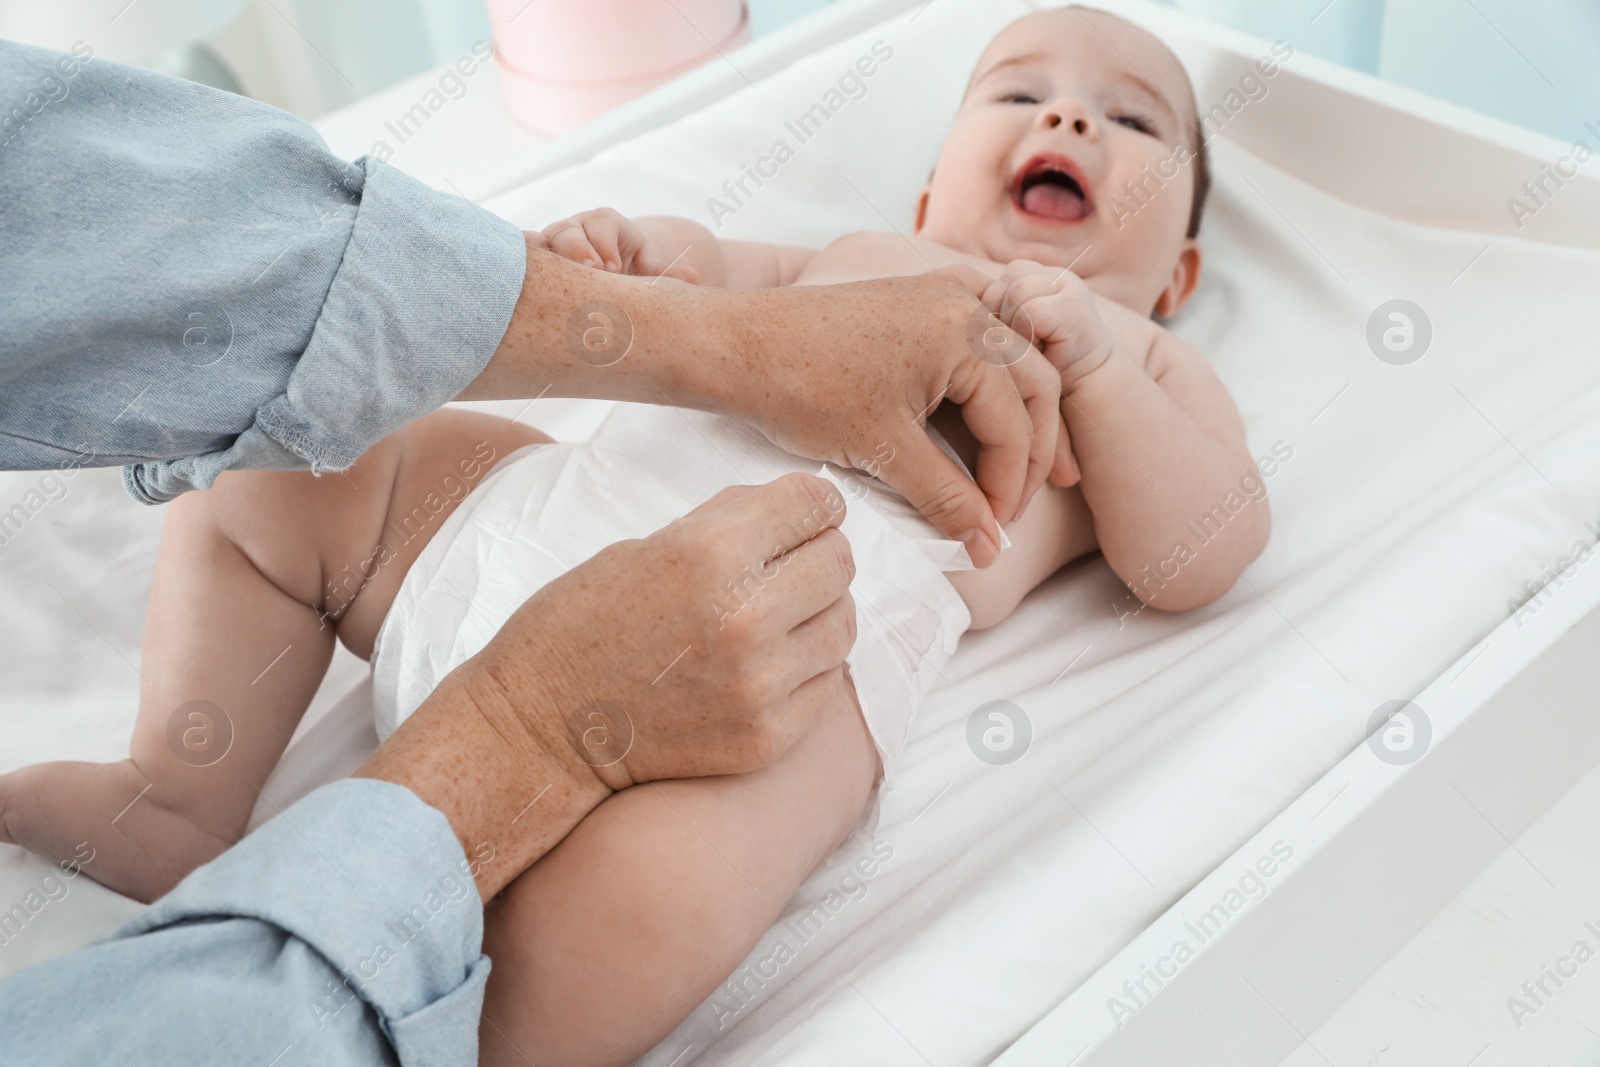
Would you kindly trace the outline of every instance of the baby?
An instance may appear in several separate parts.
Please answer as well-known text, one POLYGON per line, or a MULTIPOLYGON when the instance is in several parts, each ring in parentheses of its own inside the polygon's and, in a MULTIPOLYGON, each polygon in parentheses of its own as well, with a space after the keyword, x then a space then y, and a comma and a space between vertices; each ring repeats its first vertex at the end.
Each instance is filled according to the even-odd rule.
MULTIPOLYGON (((1253 483, 1254 467, 1236 408, 1203 357, 1152 321, 1175 314, 1194 291, 1202 259, 1195 240, 1208 179, 1193 95, 1181 63, 1151 35, 1110 14, 1074 7, 1029 15, 1004 29, 983 53, 916 213, 915 234, 853 233, 818 251, 720 240, 690 221, 589 212, 546 229, 550 250, 599 269, 740 289, 835 283, 969 265, 995 278, 971 333, 996 374, 1008 374, 1006 322, 1061 373, 1061 411, 1071 443, 1030 505, 1006 530, 1011 546, 990 569, 972 571, 905 502, 878 483, 835 470, 850 504, 844 528, 856 559, 857 642, 849 661, 854 695, 773 763, 753 774, 653 783, 616 792, 487 910, 485 950, 493 960, 481 1050, 486 1062, 626 1063, 676 1026, 743 959, 809 874, 860 822, 881 777, 891 776, 912 715, 965 629, 993 626, 1063 564, 1098 549, 1135 594, 1155 609, 1186 610, 1220 597, 1264 546, 1270 522, 1264 500, 1251 500, 1196 551, 1181 532, 1253 483)), ((536 588, 610 543, 649 532, 730 485, 814 469, 731 419, 665 408, 621 408, 589 443, 560 444, 516 422, 448 409, 379 443, 345 475, 239 471, 172 503, 150 602, 140 710, 129 759, 118 764, 47 763, 0 778, 0 837, 58 859, 87 837, 95 842, 94 878, 148 901, 236 841, 329 663, 335 637, 373 662, 380 734, 392 730, 536 588), (186 735, 227 721, 232 731, 227 748, 198 759, 186 735)), ((597 766, 633 729, 625 710, 600 702, 588 711, 597 766)), ((940 409, 929 428, 969 464, 977 449, 959 416, 940 409)), ((756 574, 708 611, 736 612, 762 585, 756 574)))

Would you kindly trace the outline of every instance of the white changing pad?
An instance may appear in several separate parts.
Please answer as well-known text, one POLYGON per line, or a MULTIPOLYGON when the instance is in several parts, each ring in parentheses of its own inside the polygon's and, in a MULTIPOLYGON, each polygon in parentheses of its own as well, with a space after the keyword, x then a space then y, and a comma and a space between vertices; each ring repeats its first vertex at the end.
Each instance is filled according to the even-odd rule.
MULTIPOLYGON (((1600 372, 1592 315, 1600 253, 1411 226, 1340 202, 1245 153, 1224 136, 1213 142, 1216 183, 1202 236, 1206 276, 1175 329, 1209 355, 1240 403, 1256 455, 1293 450, 1268 481, 1277 525, 1269 548, 1222 602, 1181 617, 1142 612, 1098 557, 1068 567, 995 630, 967 636, 915 726, 874 842, 853 842, 816 874, 733 983, 646 1059, 655 1064, 978 1063, 1001 1050, 1360 740, 1377 704, 1415 694, 1505 617, 1525 586, 1600 526, 1600 372), (1419 362, 1399 367, 1377 360, 1366 341, 1369 315, 1396 297, 1420 304, 1432 321, 1432 346, 1419 362), (992 699, 1012 700, 1032 720, 1032 749, 1010 767, 981 763, 966 744, 968 716, 992 699)), ((909 228, 913 205, 977 52, 1024 4, 939 0, 916 15, 829 48, 707 109, 489 205, 527 227, 594 205, 709 220, 707 205, 881 38, 894 54, 771 179, 724 221, 720 234, 816 245, 855 229, 909 228)), ((124 752, 136 697, 135 662, 158 515, 116 498, 109 478, 87 473, 0 552, 0 643, 8 662, 0 769, 51 757, 117 758, 124 752)), ((359 690, 298 743, 268 791, 281 803, 358 760, 371 739, 359 690)), ((133 907, 84 881, 0 954, 0 971, 87 940, 133 907)), ((19 897, 44 866, 0 849, 0 902, 19 897)), ((0 510, 19 497, 37 476, 0 475, 0 510)))

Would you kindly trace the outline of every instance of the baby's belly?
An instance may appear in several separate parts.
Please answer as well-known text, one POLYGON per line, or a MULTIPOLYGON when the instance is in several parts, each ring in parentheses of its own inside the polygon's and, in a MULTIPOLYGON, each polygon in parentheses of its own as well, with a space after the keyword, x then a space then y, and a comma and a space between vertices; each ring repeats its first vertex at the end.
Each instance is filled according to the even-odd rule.
MULTIPOLYGON (((818 472, 822 465, 785 454, 754 430, 731 420, 676 409, 622 406, 590 442, 535 446, 509 457, 464 501, 410 570, 377 639, 374 655, 374 696, 380 737, 387 736, 427 697, 448 672, 486 645, 506 619, 542 586, 616 541, 647 536, 730 485, 762 483, 796 470, 818 472)), ((935 683, 971 617, 942 570, 959 546, 943 540, 904 500, 863 476, 834 471, 832 475, 851 502, 842 529, 856 558, 857 641, 849 662, 863 714, 890 777, 916 706, 935 683)))

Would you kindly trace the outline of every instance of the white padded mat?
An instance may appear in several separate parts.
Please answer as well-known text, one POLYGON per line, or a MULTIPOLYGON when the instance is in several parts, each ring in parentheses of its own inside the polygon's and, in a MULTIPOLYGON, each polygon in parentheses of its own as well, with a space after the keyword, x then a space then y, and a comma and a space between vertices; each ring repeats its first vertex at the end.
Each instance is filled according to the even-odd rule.
MULTIPOLYGON (((1468 234, 1415 227, 1343 204, 1229 144, 1214 140, 1215 189, 1202 236, 1207 268, 1199 294, 1174 327, 1211 357, 1241 406, 1257 456, 1293 451, 1268 480, 1276 523, 1271 545, 1223 601, 1180 618, 1141 611, 1098 557, 1073 565, 1031 596, 1002 627, 966 638, 913 729, 896 790, 885 797, 877 841, 853 841, 816 875, 736 976, 648 1058, 650 1064, 978 1063, 1005 1047, 1235 847, 1354 746, 1378 703, 1415 694, 1506 616, 1525 585, 1600 529, 1600 369, 1592 313, 1600 254, 1468 234), (981 763, 966 745, 967 716, 991 699, 1013 700, 1032 721, 1032 749, 1010 767, 981 763), (1395 297, 1425 308, 1434 334, 1426 356, 1408 367, 1380 362, 1365 341, 1369 315, 1395 297)), ((920 13, 825 50, 708 109, 489 205, 528 227, 589 206, 709 219, 706 201, 789 133, 785 129, 881 38, 895 53, 720 229, 721 235, 817 245, 851 230, 905 228, 976 53, 1023 4, 938 0, 920 13)), ((46 758, 122 756, 136 698, 139 627, 159 515, 117 498, 109 476, 85 473, 0 550, 0 644, 6 663, 0 769, 46 758)), ((133 909, 81 879, 70 896, 0 951, 0 971, 80 943, 133 909)), ((359 759, 368 740, 359 690, 299 744, 269 790, 281 802, 359 759)), ((0 908, 38 880, 43 864, 0 849, 0 908)), ((38 476, 0 475, 0 512, 38 476)))

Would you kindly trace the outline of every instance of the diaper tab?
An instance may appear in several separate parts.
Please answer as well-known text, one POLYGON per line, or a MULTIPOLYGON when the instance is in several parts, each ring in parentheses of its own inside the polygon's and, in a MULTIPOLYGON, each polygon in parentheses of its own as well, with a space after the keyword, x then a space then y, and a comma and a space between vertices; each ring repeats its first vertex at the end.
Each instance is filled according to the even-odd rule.
MULTIPOLYGON (((926 559, 942 572, 972 571, 976 569, 965 545, 960 541, 935 537, 909 537, 910 541, 915 545, 926 559)), ((827 480, 838 488, 846 501, 862 502, 863 498, 859 487, 850 487, 836 475, 830 467, 825 465, 816 472, 818 476, 827 480)), ((1005 530, 1000 528, 1000 548, 1002 552, 1013 546, 1005 530)), ((848 512, 843 526, 851 526, 852 518, 848 512)))

